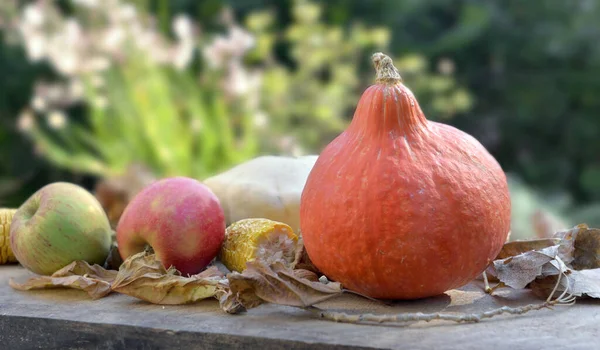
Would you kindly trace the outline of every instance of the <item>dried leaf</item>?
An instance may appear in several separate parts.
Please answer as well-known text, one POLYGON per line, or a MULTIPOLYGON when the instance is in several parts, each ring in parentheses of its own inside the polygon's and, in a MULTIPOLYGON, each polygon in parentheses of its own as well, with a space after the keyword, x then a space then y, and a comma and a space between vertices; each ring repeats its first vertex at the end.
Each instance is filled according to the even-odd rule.
POLYGON ((155 255, 145 251, 132 256, 123 263, 112 286, 112 290, 117 292, 135 297, 155 304, 174 305, 191 303, 215 296, 218 284, 224 277, 215 265, 198 274, 188 277, 183 277, 173 268, 166 270, 160 261, 156 260, 155 255))
MULTIPOLYGON (((546 299, 554 289, 558 281, 558 275, 546 275, 548 276, 539 277, 530 283, 529 287, 536 296, 546 299)), ((556 289, 557 293, 561 293, 565 290, 567 281, 564 277, 561 277, 560 285, 556 289)))
MULTIPOLYGON (((596 298, 600 298, 600 268, 598 269, 590 269, 578 271, 576 270, 572 270, 561 279, 557 292, 563 292, 568 285, 567 293, 568 293, 578 297, 585 296, 596 298)), ((534 293, 542 297, 547 297, 551 292, 557 282, 558 275, 553 275, 536 279, 530 286, 534 293)))
POLYGON ((264 302, 305 308, 341 294, 342 290, 340 283, 331 282, 326 284, 319 282, 315 273, 305 270, 293 270, 280 262, 268 265, 258 259, 247 263, 247 268, 241 273, 235 272, 228 274, 228 293, 221 293, 220 303, 224 311, 232 313, 255 307, 264 302))
POLYGON ((497 255, 496 260, 501 259, 505 259, 509 257, 518 255, 529 251, 538 250, 552 246, 560 243, 560 238, 543 238, 541 239, 521 240, 508 242, 504 244, 499 254, 497 255))
POLYGON ((54 273, 50 276, 39 276, 33 277, 23 283, 19 283, 9 280, 9 285, 13 288, 19 290, 49 289, 54 288, 70 288, 82 290, 86 292, 94 299, 102 298, 111 292, 111 284, 117 275, 117 271, 107 270, 98 265, 90 265, 84 261, 75 261, 54 273))
POLYGON ((570 285, 568 292, 574 295, 579 296, 586 295, 593 298, 600 298, 600 269, 587 269, 589 270, 572 271, 567 275, 570 285))
MULTIPOLYGON (((553 238, 559 240, 557 245, 537 250, 524 252, 518 255, 502 259, 495 260, 488 271, 497 277, 500 282, 513 288, 524 288, 528 285, 536 295, 546 298, 550 297, 555 292, 568 294, 563 300, 568 300, 576 297, 587 296, 600 299, 600 230, 591 228, 584 224, 580 224, 570 229, 556 232, 553 238)), ((533 240, 516 246, 515 250, 531 248, 541 242, 532 242, 540 240, 533 240)), ((503 254, 513 253, 506 249, 503 254)))
POLYGON ((579 233, 584 230, 588 229, 587 225, 581 224, 570 229, 556 232, 554 237, 560 239, 560 245, 558 253, 560 257, 566 264, 570 264, 574 258, 575 246, 575 242, 579 233))
POLYGON ((532 281, 542 274, 544 266, 554 260, 558 253, 558 246, 552 246, 539 250, 526 252, 509 258, 497 260, 493 261, 493 272, 496 277, 507 286, 517 289, 525 288, 532 281))
POLYGON ((242 280, 238 281, 235 285, 235 291, 230 288, 229 280, 226 280, 220 284, 217 293, 217 300, 218 298, 222 310, 230 314, 237 314, 258 306, 264 303, 264 302, 254 291, 251 285, 242 280))
POLYGON ((573 260, 570 265, 576 270, 592 269, 596 269, 600 268, 600 229, 586 229, 580 231, 575 239, 573 256, 573 260))
POLYGON ((312 272, 316 274, 321 274, 317 267, 313 264, 304 246, 302 238, 298 240, 298 249, 296 255, 295 263, 293 264, 294 268, 301 270, 307 270, 312 272))

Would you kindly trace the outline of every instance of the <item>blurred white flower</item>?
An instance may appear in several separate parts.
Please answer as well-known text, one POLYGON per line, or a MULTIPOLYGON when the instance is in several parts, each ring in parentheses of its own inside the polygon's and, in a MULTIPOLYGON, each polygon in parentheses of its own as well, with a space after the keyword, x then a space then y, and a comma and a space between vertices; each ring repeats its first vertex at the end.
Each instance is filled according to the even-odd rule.
POLYGON ((137 15, 137 11, 134 5, 132 4, 125 4, 121 5, 118 11, 118 15, 120 20, 125 21, 125 22, 135 20, 137 15))
POLYGON ((104 50, 111 52, 118 51, 121 45, 125 38, 125 30, 121 27, 116 25, 109 28, 103 33, 103 37, 101 41, 104 50))
POLYGON ((17 120, 17 127, 19 131, 24 132, 29 130, 33 127, 34 123, 34 117, 31 111, 27 110, 23 110, 25 111, 21 112, 17 120))
POLYGON ((220 68, 228 64, 226 61, 243 57, 247 51, 253 47, 255 43, 255 38, 248 32, 239 27, 231 27, 228 36, 217 35, 211 44, 204 48, 203 54, 211 67, 216 68, 220 68))
POLYGON ((191 40, 193 36, 193 25, 191 19, 186 15, 177 15, 173 21, 172 26, 175 34, 178 40, 182 41, 191 40))
POLYGON ((72 52, 66 52, 60 53, 56 52, 52 57, 56 68, 59 72, 63 74, 68 76, 72 75, 77 72, 78 64, 78 60, 76 55, 72 52))
POLYGON ((230 36, 230 45, 232 49, 236 56, 241 56, 254 46, 255 42, 255 38, 248 32, 239 27, 231 27, 230 36))
POLYGON ((224 64, 225 58, 227 54, 227 43, 225 37, 217 36, 215 40, 211 44, 207 46, 202 50, 204 58, 207 60, 209 66, 213 68, 221 68, 224 64))
POLYGON ((68 43, 72 45, 77 45, 82 38, 82 30, 81 26, 78 21, 73 18, 70 18, 65 21, 63 32, 62 35, 64 35, 64 40, 68 43))
POLYGON ((22 30, 21 34, 23 35, 25 43, 25 48, 27 55, 30 60, 34 62, 42 60, 45 56, 47 52, 47 40, 42 34, 33 32, 27 32, 26 30, 22 30))
POLYGON ((66 124, 66 118, 65 114, 59 111, 53 111, 47 116, 47 120, 48 124, 51 128, 58 129, 63 128, 66 124))
POLYGON ((173 21, 172 26, 175 34, 178 40, 178 44, 173 49, 172 63, 177 69, 181 70, 187 67, 191 62, 195 48, 194 37, 194 28, 191 19, 185 15, 178 15, 173 21))
POLYGON ((26 24, 31 26, 35 28, 39 28, 43 25, 45 20, 44 16, 44 12, 42 8, 41 2, 36 2, 38 3, 33 3, 29 4, 24 8, 23 13, 23 19, 26 24))
POLYGON ((249 72, 244 68, 239 60, 235 60, 230 63, 229 67, 228 74, 225 80, 225 89, 228 94, 235 96, 241 96, 246 95, 250 92, 256 90, 260 86, 262 79, 260 72, 249 72))
POLYGON ((35 111, 39 112, 43 112, 46 109, 47 105, 46 101, 42 96, 36 95, 32 98, 31 105, 35 111))
POLYGON ((83 41, 82 29, 77 21, 73 19, 67 19, 62 26, 50 39, 48 45, 48 57, 57 70, 64 75, 69 76, 76 74, 81 68, 81 62, 85 60, 81 52, 85 50, 85 44, 83 41))
POLYGON ((172 58, 173 64, 177 69, 182 70, 188 66, 192 60, 195 47, 193 43, 182 42, 180 45, 174 48, 174 53, 172 58))

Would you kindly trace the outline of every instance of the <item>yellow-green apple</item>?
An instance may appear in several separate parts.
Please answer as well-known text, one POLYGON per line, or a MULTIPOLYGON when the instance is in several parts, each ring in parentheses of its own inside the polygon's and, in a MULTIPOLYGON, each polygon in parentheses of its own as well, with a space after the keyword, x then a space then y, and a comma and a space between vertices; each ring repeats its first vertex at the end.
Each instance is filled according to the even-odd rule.
POLYGON ((21 265, 33 272, 43 275, 49 275, 74 261, 81 260, 86 261, 91 264, 102 264, 108 255, 111 244, 111 228, 106 213, 93 195, 85 189, 75 184, 63 182, 57 182, 42 187, 25 201, 14 214, 11 225, 10 234, 11 247, 15 256, 21 265))
POLYGON ((167 268, 172 266, 185 275, 192 275, 201 272, 217 255, 225 236, 225 223, 224 212, 216 195, 200 181, 185 177, 172 177, 157 181, 147 186, 130 201, 119 220, 116 231, 117 242, 121 256, 124 260, 133 255, 144 250, 147 245, 151 246, 157 258, 167 268))

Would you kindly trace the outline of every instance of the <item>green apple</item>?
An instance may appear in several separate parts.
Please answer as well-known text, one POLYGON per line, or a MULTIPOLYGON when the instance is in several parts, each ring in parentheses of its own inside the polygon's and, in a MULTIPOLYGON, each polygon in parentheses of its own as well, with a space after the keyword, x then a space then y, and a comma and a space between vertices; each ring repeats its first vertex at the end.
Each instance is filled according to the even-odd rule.
POLYGON ((74 261, 81 260, 86 261, 91 264, 102 264, 108 255, 111 244, 111 229, 107 215, 95 197, 85 189, 74 184, 62 182, 58 182, 47 185, 40 189, 24 202, 13 216, 10 233, 11 247, 15 256, 21 265, 33 272, 43 275, 49 275, 74 261))

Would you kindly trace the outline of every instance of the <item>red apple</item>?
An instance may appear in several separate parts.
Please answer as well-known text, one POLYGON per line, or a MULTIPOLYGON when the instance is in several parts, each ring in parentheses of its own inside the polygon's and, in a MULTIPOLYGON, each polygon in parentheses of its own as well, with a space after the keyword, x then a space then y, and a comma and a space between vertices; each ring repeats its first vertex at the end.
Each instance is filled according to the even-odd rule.
POLYGON ((123 212, 116 229, 116 236, 120 254, 123 259, 142 251, 147 244, 152 247, 157 257, 167 269, 172 265, 184 275, 198 274, 215 258, 219 251, 225 235, 226 224, 223 210, 217 197, 208 187, 194 179, 183 177, 174 177, 160 180, 146 187, 132 199, 123 212))

